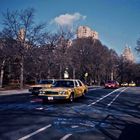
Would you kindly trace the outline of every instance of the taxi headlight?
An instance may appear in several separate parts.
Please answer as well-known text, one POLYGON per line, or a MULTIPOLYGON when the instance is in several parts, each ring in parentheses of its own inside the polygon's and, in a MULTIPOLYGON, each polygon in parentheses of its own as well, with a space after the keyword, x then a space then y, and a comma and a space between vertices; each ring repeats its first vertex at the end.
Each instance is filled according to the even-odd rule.
POLYGON ((41 91, 38 93, 42 94, 45 94, 45 91, 41 91))

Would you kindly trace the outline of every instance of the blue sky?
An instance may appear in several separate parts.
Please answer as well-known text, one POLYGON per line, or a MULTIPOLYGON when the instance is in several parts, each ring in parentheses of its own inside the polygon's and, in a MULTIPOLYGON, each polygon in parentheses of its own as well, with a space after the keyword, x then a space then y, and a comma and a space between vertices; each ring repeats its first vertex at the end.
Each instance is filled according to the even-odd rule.
MULTIPOLYGON (((70 25, 73 25, 73 27, 76 27, 80 25, 86 25, 95 30, 99 33, 99 37, 102 43, 110 48, 112 48, 119 54, 121 54, 126 44, 128 44, 132 49, 136 56, 136 53, 134 49, 136 45, 136 41, 140 36, 140 0, 23 0, 0 0, 0 13, 5 12, 7 8, 11 10, 18 10, 28 8, 34 8, 36 11, 36 22, 47 22, 48 24, 48 30, 52 31, 56 30, 57 27, 55 23, 60 24, 69 24, 64 22, 68 19, 70 25)), ((2 17, 0 14, 0 22, 2 21, 2 17)))

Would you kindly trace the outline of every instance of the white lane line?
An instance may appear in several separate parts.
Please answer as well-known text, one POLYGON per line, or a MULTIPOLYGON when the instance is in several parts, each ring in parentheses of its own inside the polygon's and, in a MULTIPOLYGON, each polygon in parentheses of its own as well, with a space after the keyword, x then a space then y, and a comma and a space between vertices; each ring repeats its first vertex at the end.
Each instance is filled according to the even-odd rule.
POLYGON ((97 103, 107 97, 113 93, 122 89, 123 88, 118 88, 120 89, 117 89, 111 92, 104 96, 100 98, 94 102, 88 105, 89 106, 95 105, 97 103))
POLYGON ((127 89, 129 88, 126 88, 123 90, 113 98, 113 99, 107 106, 107 107, 111 106, 111 105, 119 96, 119 95, 127 89))
POLYGON ((45 130, 46 129, 47 129, 53 125, 50 124, 46 126, 37 130, 36 131, 25 136, 17 140, 25 140, 31 137, 32 136, 37 134, 40 133, 40 132, 45 130))
POLYGON ((68 134, 66 135, 59 140, 65 140, 69 138, 72 134, 68 134))

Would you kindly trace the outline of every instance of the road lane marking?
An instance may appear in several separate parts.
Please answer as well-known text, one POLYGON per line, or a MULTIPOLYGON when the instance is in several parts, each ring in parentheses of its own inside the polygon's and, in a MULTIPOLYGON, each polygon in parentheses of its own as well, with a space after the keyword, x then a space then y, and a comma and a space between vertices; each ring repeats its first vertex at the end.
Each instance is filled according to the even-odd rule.
POLYGON ((69 138, 72 134, 68 134, 66 135, 59 140, 65 140, 69 138))
POLYGON ((46 129, 47 129, 53 125, 50 124, 46 126, 37 130, 36 131, 25 136, 17 140, 25 140, 33 136, 34 135, 35 135, 45 130, 46 129))
POLYGON ((113 99, 107 106, 107 107, 111 106, 111 105, 119 96, 119 95, 127 89, 129 88, 126 88, 123 90, 113 98, 113 99))
POLYGON ((76 125, 72 125, 71 128, 78 128, 80 126, 76 125))
POLYGON ((117 91, 121 90, 123 88, 118 88, 120 89, 117 89, 111 92, 104 96, 100 98, 94 102, 88 105, 89 106, 95 105, 97 103, 110 95, 117 91))

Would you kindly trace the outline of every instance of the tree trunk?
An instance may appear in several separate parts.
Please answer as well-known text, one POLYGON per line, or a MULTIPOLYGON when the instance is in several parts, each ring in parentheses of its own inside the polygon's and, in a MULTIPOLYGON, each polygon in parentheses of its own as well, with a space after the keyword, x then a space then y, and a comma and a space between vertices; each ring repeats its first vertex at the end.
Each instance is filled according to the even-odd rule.
POLYGON ((60 63, 59 75, 59 78, 62 79, 62 67, 60 63))
POLYGON ((48 70, 47 79, 50 79, 50 75, 51 71, 50 73, 50 67, 48 70))
POLYGON ((73 68, 73 79, 75 79, 75 68, 73 68))
POLYGON ((98 86, 100 86, 101 80, 100 78, 100 74, 98 72, 97 78, 98 86))
POLYGON ((111 79, 113 82, 114 78, 114 74, 112 69, 111 74, 111 79))
POLYGON ((2 67, 0 75, 0 88, 4 87, 3 86, 3 81, 4 69, 2 67))
POLYGON ((2 63, 0 75, 0 88, 4 87, 3 86, 3 81, 4 71, 5 59, 2 63))
POLYGON ((24 59, 22 55, 20 66, 20 89, 23 89, 23 85, 24 75, 24 67, 23 62, 24 64, 24 59))

